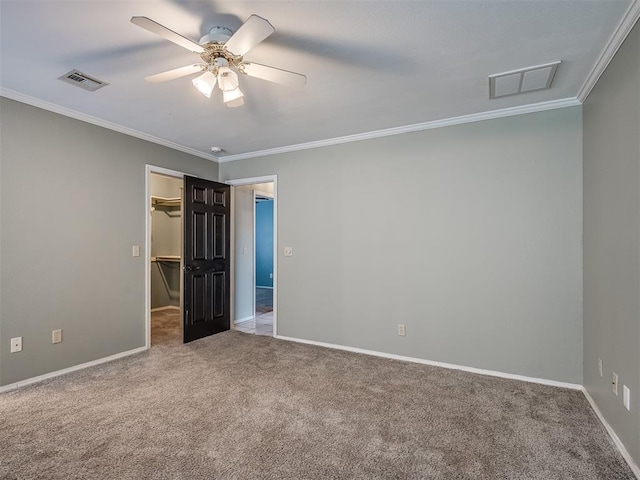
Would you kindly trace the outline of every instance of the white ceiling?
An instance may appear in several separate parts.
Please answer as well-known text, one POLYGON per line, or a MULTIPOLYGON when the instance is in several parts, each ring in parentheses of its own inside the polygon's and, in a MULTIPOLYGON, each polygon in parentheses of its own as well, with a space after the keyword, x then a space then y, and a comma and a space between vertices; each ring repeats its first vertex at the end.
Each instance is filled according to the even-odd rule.
POLYGON ((256 152, 514 107, 576 98, 623 20, 638 8, 633 0, 555 0, 327 1, 132 1, 0 0, 0 83, 3 95, 118 129, 212 159, 210 146, 222 146, 229 159, 256 152), (244 59, 306 74, 307 86, 297 90, 242 75, 240 79, 246 105, 237 109, 225 107, 217 90, 209 100, 196 91, 187 77, 160 84, 145 83, 143 77, 200 61, 198 56, 130 23, 131 16, 146 16, 197 42, 213 25, 223 25, 235 31, 252 12, 270 20, 277 32, 246 54, 244 59), (561 60, 552 89, 489 100, 488 75, 561 60), (95 92, 87 92, 56 79, 73 68, 110 84, 95 92))

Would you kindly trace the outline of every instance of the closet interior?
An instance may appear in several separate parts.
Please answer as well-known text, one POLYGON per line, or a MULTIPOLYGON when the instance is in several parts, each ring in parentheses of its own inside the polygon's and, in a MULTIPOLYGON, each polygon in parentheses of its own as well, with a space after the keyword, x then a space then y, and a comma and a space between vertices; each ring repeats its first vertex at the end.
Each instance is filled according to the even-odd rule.
POLYGON ((182 179, 156 174, 150 174, 150 196, 151 236, 150 240, 151 268, 151 345, 181 342, 182 335, 181 316, 181 298, 182 292, 181 277, 182 231, 182 195, 183 183, 182 179))

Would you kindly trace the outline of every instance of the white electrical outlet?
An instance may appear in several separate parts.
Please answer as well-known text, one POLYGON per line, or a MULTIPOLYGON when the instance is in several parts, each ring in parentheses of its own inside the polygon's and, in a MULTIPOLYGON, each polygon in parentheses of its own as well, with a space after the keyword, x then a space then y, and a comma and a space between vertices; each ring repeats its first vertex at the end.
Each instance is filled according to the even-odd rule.
POLYGON ((612 374, 612 390, 617 397, 618 394, 618 376, 614 371, 612 374))
POLYGON ((273 279, 273 273, 270 273, 270 279, 273 279))
POLYGON ((405 336, 406 334, 405 325, 403 324, 398 324, 398 336, 405 336))
POLYGON ((242 251, 243 255, 246 255, 248 252, 248 248, 245 246, 244 245, 242 251))
POLYGON ((22 351, 22 337, 13 337, 15 338, 11 338, 11 344, 10 353, 14 353, 22 351))
POLYGON ((54 344, 63 342, 62 341, 62 329, 52 330, 52 343, 54 344))
POLYGON ((138 245, 133 245, 132 250, 132 256, 135 257, 139 257, 140 255, 140 246, 138 245))
POLYGON ((598 363, 599 373, 600 377, 603 377, 603 362, 601 358, 598 359, 598 363))
POLYGON ((293 248, 291 247, 284 247, 284 256, 293 256, 293 248))
POLYGON ((625 385, 623 385, 623 403, 626 409, 630 411, 630 389, 625 385))

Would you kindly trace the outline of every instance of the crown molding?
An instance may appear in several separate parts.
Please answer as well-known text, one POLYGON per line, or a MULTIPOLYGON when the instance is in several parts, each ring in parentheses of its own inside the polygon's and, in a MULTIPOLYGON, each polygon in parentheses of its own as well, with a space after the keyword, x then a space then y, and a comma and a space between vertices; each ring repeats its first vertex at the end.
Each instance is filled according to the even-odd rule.
POLYGON ((126 127, 110 122, 64 107, 48 102, 8 89, 0 87, 1 96, 108 129, 177 150, 201 158, 220 163, 298 151, 353 142, 433 129, 481 121, 582 105, 578 98, 569 98, 472 114, 427 122, 356 134, 262 150, 218 157, 126 127))
POLYGON ((582 104, 584 102, 611 61, 633 27, 640 17, 640 0, 633 0, 627 11, 597 61, 578 93, 577 98, 582 104))
POLYGON ((223 163, 238 160, 291 152, 353 142, 358 141, 427 130, 469 123, 518 115, 582 105, 576 97, 557 100, 478 113, 445 119, 409 125, 339 137, 316 141, 232 155, 218 157, 218 162, 223 163))
POLYGON ((218 158, 214 156, 143 132, 120 125, 64 107, 6 88, 0 86, 0 96, 36 107, 72 118, 134 137, 179 151, 198 157, 212 161, 217 162, 218 158))

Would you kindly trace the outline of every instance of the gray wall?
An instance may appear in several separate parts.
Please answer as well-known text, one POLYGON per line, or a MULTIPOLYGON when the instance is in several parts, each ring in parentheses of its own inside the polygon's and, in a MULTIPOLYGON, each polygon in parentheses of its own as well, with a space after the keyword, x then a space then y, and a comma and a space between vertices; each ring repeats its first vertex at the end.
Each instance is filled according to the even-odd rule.
POLYGON ((582 383, 582 139, 581 106, 353 143, 220 164, 220 180, 278 174, 278 333, 283 335, 456 364, 575 383, 582 383), (406 324, 407 337, 396 336, 398 323, 406 324), (281 254, 284 246, 293 246, 295 256, 285 257, 281 254))
MULTIPOLYGON (((177 256, 182 256, 181 240, 182 234, 182 222, 181 211, 179 207, 169 207, 157 206, 155 210, 151 212, 151 257, 166 255, 177 256)), ((168 306, 180 306, 180 283, 181 271, 179 262, 151 262, 151 309, 168 306)), ((181 178, 168 177, 161 175, 151 174, 149 189, 151 196, 155 196, 167 198, 181 198, 183 182, 181 178)))
POLYGON ((145 341, 144 296, 145 192, 145 163, 152 164, 214 179, 219 175, 216 163, 0 97, 2 128, 0 135, 0 223, 2 227, 0 242, 1 283, 0 326, 0 384, 6 384, 143 346, 145 341), (9 354, 9 337, 23 336, 23 352, 9 354), (51 345, 51 329, 63 328, 63 343, 51 345), (134 244, 141 246, 141 257, 134 258, 130 253, 134 244))
POLYGON ((640 25, 636 25, 584 104, 584 386, 637 463, 640 464, 640 25), (622 406, 622 383, 631 389, 631 413, 622 406), (611 390, 612 370, 619 374, 620 392, 617 398, 611 390), (604 360, 604 376, 600 378, 598 370, 598 357, 604 360))

